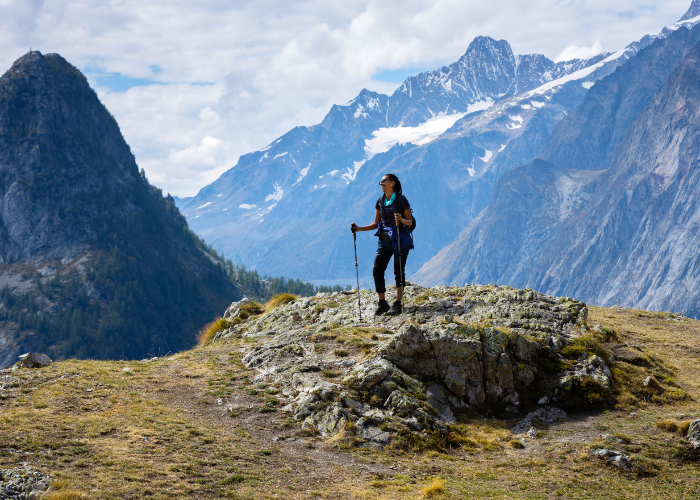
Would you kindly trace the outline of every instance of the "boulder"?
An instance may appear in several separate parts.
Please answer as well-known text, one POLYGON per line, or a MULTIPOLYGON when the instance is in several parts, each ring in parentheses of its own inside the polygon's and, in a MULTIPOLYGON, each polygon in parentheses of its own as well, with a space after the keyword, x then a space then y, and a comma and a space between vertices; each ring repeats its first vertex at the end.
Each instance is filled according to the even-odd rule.
POLYGON ((627 455, 620 452, 608 449, 600 449, 595 451, 593 453, 601 458, 607 459, 608 463, 616 467, 621 468, 627 470, 632 470, 633 466, 631 458, 627 455))
POLYGON ((43 367, 48 366, 52 364, 52 360, 46 355, 41 353, 25 353, 27 354, 20 355, 18 359, 22 363, 22 367, 29 368, 39 368, 43 367))
POLYGON ((241 313, 241 306, 251 302, 251 299, 244 297, 243 299, 237 302, 233 302, 226 310, 223 317, 230 320, 240 317, 241 313))

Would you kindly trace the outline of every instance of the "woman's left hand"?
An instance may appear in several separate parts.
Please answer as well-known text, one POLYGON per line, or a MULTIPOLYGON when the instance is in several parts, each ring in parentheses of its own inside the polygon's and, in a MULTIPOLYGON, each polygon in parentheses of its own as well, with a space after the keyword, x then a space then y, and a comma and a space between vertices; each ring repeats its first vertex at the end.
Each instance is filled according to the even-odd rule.
POLYGON ((395 221, 397 225, 401 224, 401 215, 399 213, 395 213, 394 215, 395 217, 395 221))

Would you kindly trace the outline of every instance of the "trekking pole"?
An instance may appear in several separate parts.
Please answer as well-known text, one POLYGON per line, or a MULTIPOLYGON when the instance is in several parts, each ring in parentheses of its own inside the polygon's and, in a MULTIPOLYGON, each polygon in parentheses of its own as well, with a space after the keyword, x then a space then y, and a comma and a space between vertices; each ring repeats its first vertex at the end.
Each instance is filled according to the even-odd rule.
POLYGON ((402 294, 400 304, 401 302, 401 309, 403 312, 403 293, 405 289, 403 277, 402 260, 401 254, 400 237, 400 220, 397 224, 397 235, 399 255, 398 254, 399 263, 398 261, 399 266, 399 270, 401 283, 402 287, 402 294))
POLYGON ((356 232, 353 230, 354 249, 355 253, 355 261, 357 280, 357 286, 358 306, 359 318, 362 322, 361 311, 360 293, 359 288, 359 272, 357 256, 356 241, 356 232))

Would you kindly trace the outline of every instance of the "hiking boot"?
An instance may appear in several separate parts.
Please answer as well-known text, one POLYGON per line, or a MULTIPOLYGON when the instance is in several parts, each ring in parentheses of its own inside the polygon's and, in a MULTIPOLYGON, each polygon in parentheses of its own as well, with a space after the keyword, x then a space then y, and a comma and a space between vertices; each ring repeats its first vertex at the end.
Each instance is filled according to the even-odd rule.
POLYGON ((387 314, 387 315, 391 316, 395 316, 401 314, 402 312, 402 307, 401 302, 397 300, 392 304, 391 308, 387 314))
POLYGON ((375 311, 374 316, 378 316, 390 310, 390 306, 386 300, 379 300, 377 308, 375 311))

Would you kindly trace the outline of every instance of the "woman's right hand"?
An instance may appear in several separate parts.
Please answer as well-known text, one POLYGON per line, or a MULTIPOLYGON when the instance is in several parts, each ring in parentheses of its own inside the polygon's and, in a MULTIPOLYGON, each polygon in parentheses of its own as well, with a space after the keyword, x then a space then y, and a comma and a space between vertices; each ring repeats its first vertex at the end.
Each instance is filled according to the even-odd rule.
POLYGON ((359 227, 354 223, 352 223, 351 226, 351 232, 354 233, 358 232, 359 231, 359 227))

